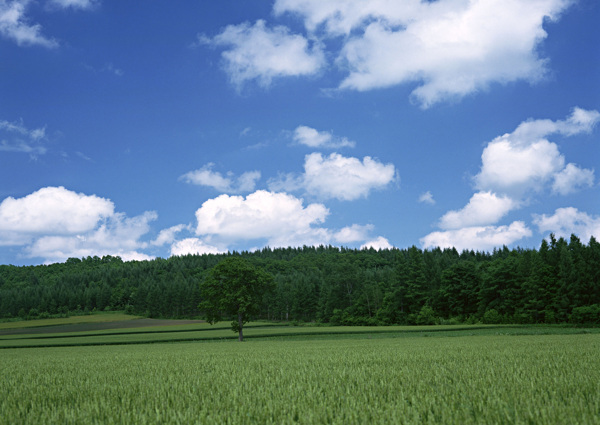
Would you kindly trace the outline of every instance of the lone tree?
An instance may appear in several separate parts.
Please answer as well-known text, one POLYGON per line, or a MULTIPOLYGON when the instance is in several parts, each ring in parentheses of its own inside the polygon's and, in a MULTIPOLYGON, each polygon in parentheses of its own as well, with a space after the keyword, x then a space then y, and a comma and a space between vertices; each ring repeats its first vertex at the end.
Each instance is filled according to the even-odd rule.
POLYGON ((266 292, 273 289, 274 280, 272 275, 259 268, 255 267, 247 261, 238 257, 229 257, 213 267, 205 278, 200 284, 200 290, 203 301, 199 305, 199 309, 204 311, 206 320, 211 324, 221 321, 223 317, 232 319, 232 330, 239 333, 239 341, 243 341, 243 325, 248 322, 251 315, 258 313, 263 296, 266 292))

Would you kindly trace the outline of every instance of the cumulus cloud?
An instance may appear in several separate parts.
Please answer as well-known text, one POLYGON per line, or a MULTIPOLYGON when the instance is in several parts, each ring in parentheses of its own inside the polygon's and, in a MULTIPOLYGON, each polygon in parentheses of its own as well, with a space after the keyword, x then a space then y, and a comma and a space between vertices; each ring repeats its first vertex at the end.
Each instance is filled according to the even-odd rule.
POLYGON ((568 192, 587 183, 590 176, 589 170, 580 170, 573 165, 565 167, 565 160, 556 144, 545 139, 546 137, 556 133, 568 136, 591 131, 600 120, 600 113, 594 110, 590 111, 575 107, 570 116, 563 120, 529 120, 520 124, 514 132, 497 137, 486 146, 482 154, 482 163, 480 173, 474 178, 477 189, 490 190, 520 196, 531 190, 538 191, 544 188, 546 184, 554 180, 555 191, 559 193, 568 192))
POLYGON ((352 224, 354 225, 345 227, 338 231, 333 234, 333 239, 337 242, 343 244, 349 243, 353 243, 366 240, 368 237, 369 232, 373 230, 373 225, 364 225, 352 224))
POLYGON ((114 204, 109 200, 92 195, 90 196, 70 191, 62 187, 46 187, 22 198, 17 199, 10 197, 4 199, 0 205, 0 231, 8 231, 31 234, 53 233, 58 234, 75 234, 92 230, 99 221, 114 214, 114 204))
POLYGON ((553 121, 548 119, 528 120, 520 124, 513 133, 501 137, 508 137, 516 144, 528 144, 531 140, 535 141, 553 134, 561 134, 567 136, 572 136, 581 133, 590 133, 600 121, 600 112, 593 110, 586 110, 579 107, 575 107, 566 119, 553 121))
MULTIPOLYGON (((548 119, 528 120, 522 123, 511 133, 505 134, 494 139, 483 149, 481 170, 474 178, 474 185, 480 191, 474 194, 467 205, 459 210, 449 211, 440 218, 439 227, 445 231, 431 233, 420 241, 426 246, 454 246, 458 248, 487 248, 513 242, 531 234, 530 230, 521 222, 515 222, 508 226, 489 226, 495 224, 509 212, 528 202, 528 196, 539 193, 543 190, 549 188, 556 194, 564 195, 594 184, 594 170, 584 169, 570 163, 565 166, 565 159, 559 150, 558 145, 545 139, 550 135, 557 134, 571 136, 581 133, 589 133, 600 120, 600 112, 593 110, 586 110, 576 107, 566 119, 553 121, 548 119)), ((548 220, 538 217, 538 223, 548 223, 548 220)))
POLYGON ((477 187, 481 189, 488 189, 520 195, 529 190, 541 190, 548 181, 564 167, 564 158, 560 153, 557 145, 546 140, 539 140, 527 145, 513 143, 510 139, 503 137, 489 143, 482 155, 482 162, 481 171, 475 178, 477 187))
POLYGON ((454 229, 492 224, 498 221, 511 210, 518 206, 517 202, 506 196, 498 196, 491 192, 480 192, 474 194, 467 205, 460 210, 447 212, 440 220, 439 226, 443 229, 454 229))
POLYGON ((384 164, 368 156, 362 160, 333 153, 325 157, 319 153, 313 153, 305 156, 304 173, 300 177, 292 174, 284 175, 276 179, 269 181, 269 186, 272 190, 279 189, 290 191, 302 188, 308 193, 317 197, 324 199, 354 200, 366 196, 374 189, 382 189, 394 180, 396 172, 393 164, 384 164))
POLYGON ((374 227, 370 224, 365 225, 355 224, 337 230, 324 227, 324 223, 330 212, 323 204, 315 203, 304 205, 303 200, 289 194, 259 190, 245 197, 225 195, 206 201, 196 212, 197 224, 195 231, 197 238, 192 238, 183 242, 177 242, 173 245, 172 252, 185 252, 190 247, 198 248, 198 252, 226 252, 228 246, 242 242, 254 241, 258 245, 264 245, 272 247, 306 246, 326 245, 331 243, 342 244, 357 244, 368 240, 374 227))
POLYGON ((392 249, 393 247, 385 237, 379 236, 379 237, 373 240, 367 242, 360 247, 360 249, 370 249, 372 248, 379 251, 380 250, 385 250, 392 249))
POLYGON ((600 238, 600 216, 592 216, 573 207, 555 209, 554 215, 534 215, 534 222, 538 227, 540 233, 548 232, 553 233, 558 237, 569 238, 571 234, 575 234, 579 236, 582 241, 588 241, 591 237, 600 238))
POLYGON ((253 25, 247 23, 227 26, 221 33, 212 38, 200 37, 201 42, 216 46, 227 46, 230 50, 225 50, 222 54, 225 69, 229 76, 232 83, 239 88, 247 81, 256 80, 262 87, 268 87, 274 78, 312 75, 318 72, 325 64, 324 55, 318 43, 312 42, 301 35, 291 34, 288 28, 281 26, 277 26, 271 29, 266 26, 265 21, 259 20, 253 25))
POLYGON ((246 197, 223 195, 207 201, 196 211, 197 225, 196 232, 197 236, 208 236, 211 240, 232 241, 245 240, 266 239, 269 246, 294 246, 306 244, 311 245, 326 242, 329 236, 327 230, 314 226, 324 222, 330 211, 323 204, 310 204, 304 207, 302 200, 285 193, 276 193, 259 190, 246 197))
POLYGON ((210 163, 197 170, 190 171, 179 178, 188 183, 211 187, 221 192, 228 193, 239 193, 250 192, 254 190, 256 186, 256 182, 260 179, 261 175, 260 171, 253 171, 244 173, 235 179, 231 171, 224 177, 221 173, 213 171, 214 164, 210 163))
POLYGON ((272 8, 277 16, 286 13, 293 13, 303 17, 306 29, 310 32, 316 32, 321 26, 327 36, 348 36, 352 30, 362 26, 365 21, 377 19, 392 22, 398 25, 407 25, 412 17, 419 14, 421 0, 407 0, 400 2, 396 0, 363 1, 351 0, 332 0, 328 1, 316 0, 277 0, 272 8))
POLYGON ((125 259, 146 259, 151 258, 139 251, 148 245, 139 239, 149 231, 149 223, 157 218, 156 212, 147 212, 139 216, 129 217, 122 213, 115 212, 112 201, 97 196, 73 192, 62 187, 46 187, 21 198, 8 197, 0 203, 0 245, 24 246, 24 255, 31 257, 41 257, 48 261, 63 261, 70 257, 78 257, 92 255, 118 255, 125 259))
POLYGON ((26 153, 33 157, 45 154, 48 150, 42 143, 46 138, 45 127, 34 129, 27 129, 22 122, 18 122, 0 121, 0 151, 26 153))
POLYGON ((355 142, 351 141, 344 137, 335 137, 331 132, 323 131, 318 131, 313 128, 305 126, 298 126, 294 132, 293 138, 295 142, 313 148, 330 148, 332 149, 346 147, 355 147, 355 142))
POLYGON ((182 224, 174 226, 169 228, 161 230, 155 240, 150 243, 153 245, 158 246, 162 246, 166 244, 170 244, 173 243, 177 234, 186 229, 188 229, 188 226, 182 224))
POLYGON ((402 1, 384 0, 372 2, 336 0, 326 2, 315 0, 277 0, 274 6, 274 14, 293 13, 303 17, 306 29, 313 34, 322 34, 326 37, 342 36, 342 48, 336 63, 350 72, 339 87, 361 91, 414 82, 421 84, 412 94, 414 99, 424 107, 451 98, 459 98, 485 88, 492 83, 505 83, 520 80, 535 82, 546 74, 546 60, 538 56, 538 44, 548 36, 543 26, 546 19, 557 20, 562 12, 571 4, 571 0, 541 0, 531 1, 509 0, 442 1, 431 2, 416 0, 402 1))
POLYGON ((63 261, 70 257, 102 256, 107 255, 120 256, 124 261, 135 260, 148 260, 153 258, 137 250, 148 246, 138 240, 149 231, 149 222, 156 220, 157 216, 155 212, 147 212, 142 215, 130 218, 121 213, 116 213, 106 220, 97 228, 91 231, 73 236, 42 236, 25 249, 30 257, 43 257, 49 262, 63 261))
POLYGON ((393 181, 395 174, 395 168, 393 164, 384 164, 368 156, 364 157, 362 161, 358 158, 346 157, 336 153, 324 157, 319 153, 314 153, 306 156, 304 166, 305 170, 304 179, 305 186, 308 192, 323 198, 336 198, 340 200, 352 200, 367 196, 372 189, 381 189, 393 181))
POLYGON ((420 195, 418 201, 421 203, 426 203, 432 205, 436 204, 435 203, 435 198, 434 200, 433 196, 430 191, 428 191, 420 195))
POLYGON ((154 257, 148 255, 138 251, 131 251, 117 250, 101 247, 91 247, 83 241, 76 238, 50 237, 45 237, 38 240, 30 247, 27 249, 29 257, 40 257, 44 258, 46 263, 64 262, 69 258, 82 258, 90 256, 97 256, 102 257, 107 255, 118 256, 125 261, 145 261, 152 260, 154 257))
POLYGON ((419 240, 424 248, 448 248, 455 247, 458 251, 467 250, 472 250, 489 251, 496 247, 513 244, 521 239, 532 235, 531 230, 521 221, 516 221, 507 226, 483 226, 467 227, 453 230, 432 232, 419 240))
POLYGON ((170 250, 172 256, 180 256, 190 254, 194 255, 211 254, 217 254, 227 252, 211 245, 208 245, 200 239, 196 238, 187 238, 176 242, 171 246, 171 252, 170 250))
POLYGON ((594 183, 594 171, 589 169, 583 169, 576 166, 575 164, 569 163, 562 171, 554 175, 554 181, 552 185, 552 191, 561 195, 566 195, 584 187, 592 187, 594 183))

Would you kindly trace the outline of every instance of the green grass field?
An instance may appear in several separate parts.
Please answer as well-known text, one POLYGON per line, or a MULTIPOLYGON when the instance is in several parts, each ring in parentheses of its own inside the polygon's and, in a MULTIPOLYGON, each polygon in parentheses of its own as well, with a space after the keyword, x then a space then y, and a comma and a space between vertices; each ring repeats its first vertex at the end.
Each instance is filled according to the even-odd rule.
POLYGON ((87 343, 95 345, 0 349, 0 424, 320 424, 600 424, 600 330, 551 327, 383 327, 377 328, 343 327, 286 327, 257 323, 246 329, 247 343, 234 342, 236 335, 222 324, 212 327, 202 324, 97 331, 85 337, 85 332, 1 336, 0 344, 23 346, 41 341, 69 345, 87 343), (183 338, 197 338, 199 342, 174 342, 183 338), (139 345, 101 345, 135 342, 139 345))

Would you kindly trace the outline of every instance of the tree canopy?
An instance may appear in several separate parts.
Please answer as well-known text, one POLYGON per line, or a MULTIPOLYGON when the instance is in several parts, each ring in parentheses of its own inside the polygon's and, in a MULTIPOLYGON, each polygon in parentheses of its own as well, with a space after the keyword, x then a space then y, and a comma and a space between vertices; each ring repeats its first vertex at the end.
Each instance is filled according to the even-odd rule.
POLYGON ((260 312, 261 303, 265 293, 273 288, 273 276, 261 269, 254 266, 244 259, 239 257, 230 257, 222 261, 211 269, 207 275, 200 283, 200 291, 203 301, 199 304, 199 308, 204 311, 207 321, 212 324, 221 320, 225 317, 232 319, 232 330, 239 333, 239 341, 243 341, 243 325, 248 322, 251 316, 260 312))
POLYGON ((459 251, 451 249, 422 250, 418 248, 379 250, 367 249, 359 250, 329 246, 265 249, 250 252, 175 256, 165 259, 126 262, 115 256, 74 258, 62 263, 33 266, 0 265, 0 318, 33 318, 107 310, 122 310, 139 315, 164 318, 196 318, 205 313, 198 306, 204 300, 199 285, 216 265, 229 258, 242 259, 273 276, 274 289, 258 300, 250 316, 257 319, 354 325, 414 324, 434 321, 438 323, 474 323, 479 322, 600 324, 600 244, 592 237, 586 245, 574 235, 568 239, 551 237, 542 241, 538 249, 502 248, 489 252, 459 251))

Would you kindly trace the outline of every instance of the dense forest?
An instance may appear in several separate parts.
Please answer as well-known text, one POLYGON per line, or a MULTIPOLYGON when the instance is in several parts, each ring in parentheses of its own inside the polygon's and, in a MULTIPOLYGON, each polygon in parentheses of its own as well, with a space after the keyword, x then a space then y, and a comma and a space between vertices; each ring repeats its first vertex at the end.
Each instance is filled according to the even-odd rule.
POLYGON ((197 310, 200 302, 199 283, 210 269, 227 255, 239 255, 272 274, 276 283, 274 291, 265 295, 258 319, 352 325, 462 323, 555 323, 600 324, 600 244, 592 237, 587 245, 574 235, 568 240, 550 235, 549 241, 543 240, 539 249, 497 249, 490 253, 447 249, 422 250, 416 247, 376 251, 339 248, 330 246, 273 249, 218 255, 190 255, 144 261, 123 262, 118 256, 72 258, 63 263, 33 266, 0 265, 0 318, 33 318, 107 310, 121 310, 150 317, 177 318, 197 317, 203 313, 197 310))

